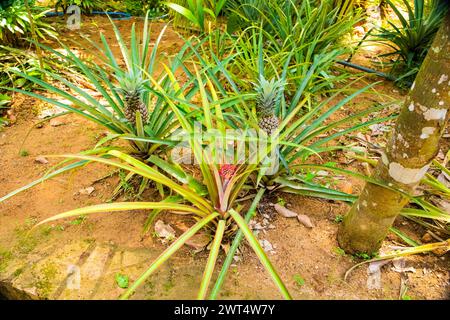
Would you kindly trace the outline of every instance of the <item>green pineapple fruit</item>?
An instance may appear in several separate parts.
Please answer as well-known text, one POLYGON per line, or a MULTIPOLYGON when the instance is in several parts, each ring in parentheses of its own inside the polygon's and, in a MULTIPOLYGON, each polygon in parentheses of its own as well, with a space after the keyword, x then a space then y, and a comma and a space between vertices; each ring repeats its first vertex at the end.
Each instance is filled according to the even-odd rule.
POLYGON ((144 90, 144 81, 139 77, 133 76, 132 74, 128 74, 118 80, 120 86, 118 90, 123 93, 124 97, 124 114, 128 121, 134 125, 136 125, 136 113, 140 112, 141 117, 144 124, 147 123, 149 116, 147 107, 143 101, 142 97, 144 90))
POLYGON ((279 102, 280 96, 280 91, 283 87, 283 83, 279 80, 271 79, 270 81, 266 80, 262 75, 258 84, 256 90, 258 94, 257 103, 257 110, 259 121, 259 127, 263 130, 269 135, 273 134, 279 125, 279 120, 275 113, 275 108, 279 102))

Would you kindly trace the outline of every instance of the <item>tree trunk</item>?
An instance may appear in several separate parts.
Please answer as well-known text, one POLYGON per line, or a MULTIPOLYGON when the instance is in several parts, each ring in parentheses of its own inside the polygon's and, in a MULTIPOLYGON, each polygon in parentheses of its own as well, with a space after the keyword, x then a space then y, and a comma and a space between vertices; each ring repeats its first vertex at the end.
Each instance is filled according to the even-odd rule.
MULTIPOLYGON (((431 162, 439 151, 439 141, 448 122, 450 105, 450 10, 449 10, 434 40, 426 58, 423 63, 409 94, 405 101, 395 127, 383 155, 378 163, 372 178, 412 195, 414 190, 427 171, 431 162)), ((409 201, 408 197, 399 193, 378 185, 367 183, 359 198, 345 217, 338 233, 338 242, 345 251, 351 253, 359 252, 374 253, 379 249, 389 230, 400 211, 409 201)))

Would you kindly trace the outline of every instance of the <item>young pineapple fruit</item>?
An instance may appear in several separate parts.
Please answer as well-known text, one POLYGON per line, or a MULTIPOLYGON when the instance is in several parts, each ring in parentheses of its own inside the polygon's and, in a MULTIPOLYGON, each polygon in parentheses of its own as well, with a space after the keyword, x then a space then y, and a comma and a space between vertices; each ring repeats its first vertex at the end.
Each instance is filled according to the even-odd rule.
POLYGON ((257 86, 256 90, 258 94, 257 103, 257 110, 259 122, 259 127, 267 133, 267 135, 272 135, 279 126, 279 120, 275 113, 275 109, 279 101, 280 97, 280 91, 283 87, 283 83, 278 80, 272 79, 269 81, 262 77, 261 77, 257 86))
POLYGON ((131 74, 129 74, 119 80, 119 84, 120 86, 119 91, 123 93, 124 97, 124 114, 128 121, 134 125, 136 125, 136 113, 140 112, 143 124, 147 123, 149 117, 147 107, 143 101, 142 96, 144 89, 144 81, 140 77, 136 77, 131 74))

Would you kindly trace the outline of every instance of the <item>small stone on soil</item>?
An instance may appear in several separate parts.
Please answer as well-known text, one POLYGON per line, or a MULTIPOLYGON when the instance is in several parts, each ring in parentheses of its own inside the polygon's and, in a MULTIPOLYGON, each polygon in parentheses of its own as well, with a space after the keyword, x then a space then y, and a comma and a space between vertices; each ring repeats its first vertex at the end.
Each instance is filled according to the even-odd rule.
POLYGON ((157 236, 166 240, 169 240, 175 238, 175 231, 170 225, 166 224, 161 220, 158 220, 155 224, 155 225, 154 229, 157 236))
POLYGON ((79 190, 79 194, 84 195, 91 195, 95 190, 95 188, 91 186, 92 187, 89 187, 82 189, 79 190))
POLYGON ((43 156, 39 156, 35 158, 35 162, 36 162, 43 164, 48 164, 48 160, 44 157, 43 156))
POLYGON ((260 239, 259 242, 264 251, 267 252, 274 253, 274 248, 272 244, 269 241, 265 239, 260 239))
POLYGON ((200 250, 204 248, 209 244, 211 239, 209 235, 205 233, 200 233, 195 235, 188 240, 186 241, 186 245, 187 245, 191 247, 196 250, 200 250))
POLYGON ((65 124, 64 122, 60 120, 55 118, 55 119, 50 120, 50 124, 52 127, 56 127, 61 126, 65 124))

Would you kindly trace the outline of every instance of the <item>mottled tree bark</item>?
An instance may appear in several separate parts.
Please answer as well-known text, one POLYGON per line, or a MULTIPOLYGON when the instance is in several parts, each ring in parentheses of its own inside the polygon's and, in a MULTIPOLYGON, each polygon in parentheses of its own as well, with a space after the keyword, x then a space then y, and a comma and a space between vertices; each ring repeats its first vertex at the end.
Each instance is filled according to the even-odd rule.
MULTIPOLYGON (((439 141, 448 122, 450 105, 450 10, 449 10, 435 38, 426 58, 423 63, 409 94, 405 101, 384 153, 376 167, 373 178, 412 195, 414 190, 428 169, 431 162, 439 151, 439 141)), ((408 202, 408 198, 399 193, 378 185, 367 183, 359 198, 345 217, 338 233, 338 242, 345 251, 351 253, 359 252, 372 253, 378 251, 390 228, 400 211, 408 202)))

